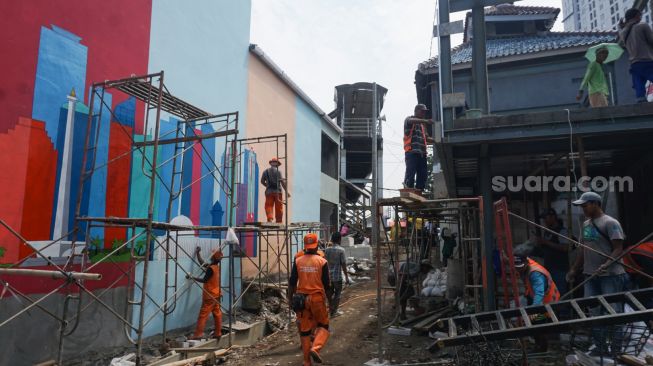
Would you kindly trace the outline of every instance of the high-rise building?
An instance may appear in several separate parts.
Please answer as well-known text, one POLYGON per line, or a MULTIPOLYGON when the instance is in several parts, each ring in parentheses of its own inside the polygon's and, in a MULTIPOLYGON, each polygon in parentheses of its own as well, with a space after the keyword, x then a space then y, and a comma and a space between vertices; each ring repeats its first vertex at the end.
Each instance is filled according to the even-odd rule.
MULTIPOLYGON (((633 6, 633 0, 562 0, 563 16, 563 22, 565 31, 616 30, 619 22, 623 17, 626 10, 633 6)), ((646 8, 643 15, 643 20, 648 23, 652 22, 650 12, 646 8)))

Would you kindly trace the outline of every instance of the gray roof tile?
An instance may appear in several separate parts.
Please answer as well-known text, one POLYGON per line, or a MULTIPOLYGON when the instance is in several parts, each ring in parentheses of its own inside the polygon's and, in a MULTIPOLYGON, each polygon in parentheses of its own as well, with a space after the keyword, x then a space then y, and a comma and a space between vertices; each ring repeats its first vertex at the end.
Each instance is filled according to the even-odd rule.
MULTIPOLYGON (((605 42, 614 42, 616 39, 616 32, 551 32, 544 34, 502 38, 488 39, 486 45, 486 49, 487 59, 492 59, 510 56, 544 52, 552 50, 584 46, 590 46, 605 42)), ((452 49, 452 64, 462 64, 471 62, 472 52, 471 42, 466 42, 452 49)), ((418 65, 418 70, 422 72, 433 72, 438 66, 438 58, 434 57, 418 65)))

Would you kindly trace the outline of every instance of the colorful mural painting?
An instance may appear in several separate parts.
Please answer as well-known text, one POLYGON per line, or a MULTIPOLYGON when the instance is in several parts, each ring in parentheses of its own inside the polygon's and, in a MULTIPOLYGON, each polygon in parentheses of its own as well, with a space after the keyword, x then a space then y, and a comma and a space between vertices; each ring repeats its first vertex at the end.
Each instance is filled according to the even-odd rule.
MULTIPOLYGON (((0 138, 4 152, 0 167, 2 184, 0 217, 28 240, 46 240, 63 236, 72 227, 75 211, 74 203, 77 193, 88 110, 84 102, 88 95, 88 86, 92 81, 127 75, 136 72, 147 72, 150 28, 151 1, 136 1, 122 0, 110 3, 99 1, 78 2, 37 0, 28 2, 3 2, 0 11, 5 18, 0 27, 3 33, 2 53, 15 55, 9 60, 3 59, 0 63, 3 84, 0 88, 0 138), (88 13, 101 13, 107 16, 92 20, 88 17, 88 13), (113 34, 124 34, 129 36, 117 38, 113 34)), ((98 170, 86 188, 81 213, 89 215, 125 214, 128 201, 110 200, 110 205, 122 205, 122 213, 106 205, 107 187, 114 187, 108 176, 109 168, 98 170)), ((4 248, 0 263, 13 263, 30 255, 31 251, 5 230, 0 230, 0 246, 4 248)), ((110 147, 119 145, 120 136, 111 136, 110 113, 105 113, 100 128, 100 139, 97 148, 97 162, 102 165, 109 157, 110 147)), ((107 96, 106 102, 109 108, 122 101, 107 96)), ((104 233, 99 228, 90 234, 103 237, 104 233)))
MULTIPOLYGON (((1 2, 0 11, 5 21, 0 23, 0 52, 10 57, 0 57, 0 218, 36 247, 42 248, 53 240, 63 238, 59 244, 46 249, 55 263, 63 264, 70 253, 72 239, 87 246, 94 272, 102 273, 102 280, 86 285, 91 290, 102 290, 112 304, 126 304, 126 300, 138 297, 140 289, 122 275, 130 270, 128 247, 112 255, 110 263, 97 263, 134 234, 124 228, 95 227, 72 234, 78 202, 80 216, 146 218, 150 188, 147 163, 154 153, 153 148, 133 149, 133 142, 150 138, 153 129, 144 127, 145 108, 142 102, 114 90, 96 91, 104 97, 89 112, 91 83, 165 71, 165 84, 173 94, 211 113, 239 112, 239 138, 287 134, 287 153, 269 144, 256 144, 237 151, 239 164, 230 170, 232 152, 221 139, 187 142, 181 154, 173 144, 160 146, 157 152, 160 163, 180 154, 175 164, 162 164, 154 194, 154 221, 201 225, 240 225, 264 218, 259 179, 270 158, 282 153, 293 198, 286 207, 291 221, 319 221, 319 203, 325 192, 339 189, 337 180, 320 179, 320 133, 327 133, 339 142, 338 131, 319 108, 305 102, 306 95, 286 80, 264 59, 251 53, 249 39, 251 0, 184 0, 34 0, 1 2), (87 132, 93 137, 89 149, 95 159, 82 166, 87 132), (234 177, 236 199, 230 203, 223 185, 234 177), (321 183, 307 189, 300 182, 308 174, 321 183), (80 185, 83 170, 93 170, 93 174, 80 185), (188 57, 200 50, 203 57, 188 57), (182 171, 170 186, 174 173, 182 171)), ((57 334, 59 323, 40 313, 24 322, 33 322, 35 327, 0 327, 1 353, 0 365, 37 363, 53 352, 55 340, 45 342, 39 334, 57 334), (43 345, 41 350, 21 349, 21 338, 43 345), (39 327, 38 334, 28 331, 39 327)), ((95 308, 81 322, 77 331, 88 335, 78 339, 76 351, 128 343, 121 325, 107 309, 95 308)), ((25 268, 47 268, 28 246, 0 226, 0 266, 18 263, 25 268)), ((184 275, 165 283, 166 253, 155 248, 149 261, 147 291, 156 302, 162 302, 165 288, 187 286, 184 275)), ((199 288, 189 285, 166 322, 169 330, 193 324, 202 297, 199 288)), ((222 241, 221 234, 191 233, 179 245, 189 253, 199 246, 205 256, 222 241)), ((57 287, 57 280, 14 277, 16 287, 25 294, 39 296, 57 287)), ((252 261, 236 260, 234 274, 230 277, 228 265, 222 266, 222 279, 234 277, 234 299, 241 293, 241 278, 255 274, 252 261)), ((241 247, 250 258, 258 255, 263 244, 252 234, 242 236, 241 247)), ((175 135, 179 119, 163 113, 159 131, 162 136, 175 135)), ((60 309, 66 294, 61 291, 42 303, 47 308, 60 309)), ((22 306, 7 294, 1 299, 0 314, 22 306)), ((161 319, 155 318, 144 330, 144 337, 162 332, 161 319)), ((184 269, 197 275, 201 270, 188 259, 178 261, 184 269)), ((118 312, 129 314, 132 322, 138 321, 139 308, 126 306, 118 312)), ((216 126, 203 125, 185 133, 211 134, 216 126)), ((144 316, 150 319, 157 306, 148 301, 144 316)), ((145 250, 144 238, 132 243, 139 254, 145 250)), ((134 267, 135 278, 142 278, 142 262, 134 267)), ((80 268, 75 259, 72 270, 80 268)))
MULTIPOLYGON (((86 239, 84 227, 75 235, 68 235, 74 225, 81 172, 85 169, 94 171, 81 190, 80 216, 146 217, 149 183, 144 174, 143 153, 132 149, 132 141, 143 141, 143 104, 122 94, 99 91, 103 101, 94 103, 96 116, 102 107, 101 120, 92 119, 91 131, 86 131, 89 113, 87 105, 91 82, 148 72, 150 41, 159 42, 151 31, 151 14, 166 13, 177 5, 165 0, 153 10, 151 1, 116 1, 108 8, 106 2, 98 0, 76 4, 66 1, 38 1, 3 5, 6 14, 15 14, 22 21, 7 28, 8 42, 3 41, 3 48, 15 47, 24 62, 2 70, 5 86, 0 88, 0 137, 3 153, 0 163, 3 203, 0 207, 0 217, 28 240, 42 241, 56 239, 89 241, 101 252, 128 239, 126 229, 93 227, 86 239), (96 160, 82 167, 86 132, 93 136, 89 149, 96 160), (101 13, 104 9, 107 16, 92 21, 83 15, 83 10, 101 13), (111 37, 108 33, 122 34, 126 37, 111 37)), ((219 161, 215 140, 206 140, 202 144, 189 141, 182 158, 177 159, 177 171, 184 169, 171 191, 180 193, 171 203, 167 183, 172 181, 173 169, 170 164, 162 166, 155 196, 155 221, 168 221, 179 215, 188 216, 195 225, 225 224, 227 216, 215 217, 223 203, 218 202, 221 195, 207 161, 219 161)), ((32 254, 28 247, 23 245, 6 230, 0 230, 1 263, 14 263, 32 254)), ((244 179, 240 179, 237 191, 253 199, 257 193, 257 168, 250 167, 254 152, 248 152, 244 179), (255 184, 249 184, 250 176, 255 184)), ((254 204, 238 210, 239 222, 256 220, 257 214, 254 204)), ((161 135, 174 133, 179 121, 172 116, 161 120, 161 135)), ((164 162, 176 154, 174 145, 160 146, 159 159, 164 162)), ((210 125, 191 132, 198 134, 213 132, 210 125)), ((248 36, 248 23, 240 27, 248 36)), ((246 10, 249 20, 249 5, 235 10, 246 10)), ((145 160, 153 153, 145 149, 145 160)), ((170 61, 156 60, 165 66, 170 61)))

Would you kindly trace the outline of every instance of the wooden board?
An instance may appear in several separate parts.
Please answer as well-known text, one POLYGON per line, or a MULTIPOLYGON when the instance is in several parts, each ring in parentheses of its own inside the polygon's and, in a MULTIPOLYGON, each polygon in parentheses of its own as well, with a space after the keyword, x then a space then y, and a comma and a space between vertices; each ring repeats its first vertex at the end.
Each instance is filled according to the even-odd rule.
POLYGON ((400 196, 401 198, 409 200, 413 202, 422 202, 427 200, 426 198, 422 196, 418 193, 420 191, 409 189, 401 189, 400 192, 400 196))
POLYGON ((447 317, 457 313, 457 311, 449 307, 446 307, 436 313, 414 325, 412 328, 418 331, 428 332, 430 329, 439 319, 447 317))

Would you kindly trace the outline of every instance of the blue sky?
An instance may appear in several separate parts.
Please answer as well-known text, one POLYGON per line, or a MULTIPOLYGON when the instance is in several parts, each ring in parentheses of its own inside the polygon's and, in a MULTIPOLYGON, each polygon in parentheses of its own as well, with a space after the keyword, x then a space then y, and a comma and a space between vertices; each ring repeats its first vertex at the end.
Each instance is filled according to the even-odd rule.
MULTIPOLYGON (((336 85, 362 81, 375 82, 389 89, 383 112, 387 120, 383 127, 384 141, 384 187, 396 189, 402 185, 404 170, 402 140, 402 127, 404 118, 411 113, 416 101, 414 82, 414 73, 419 63, 437 54, 436 43, 431 35, 435 12, 436 0, 252 0, 251 42, 259 45, 324 111, 329 112, 334 109, 334 89, 336 85)), ((546 6, 561 7, 561 0, 519 0, 516 5, 546 6)), ((553 30, 562 30, 561 13, 553 30)), ((451 20, 464 19, 464 13, 454 13, 451 20)), ((461 36, 453 40, 456 44, 461 42, 461 36)), ((390 191, 386 191, 386 195, 395 195, 390 191)))

